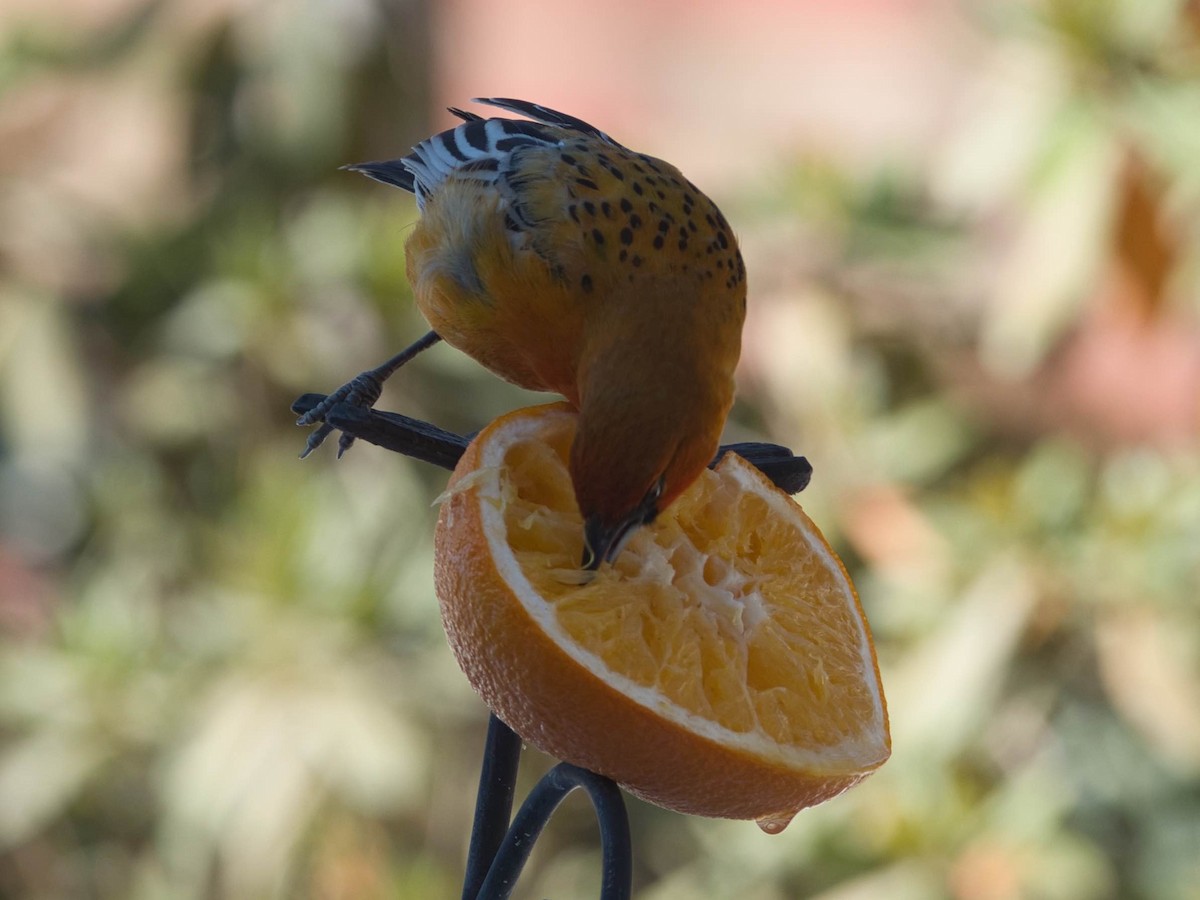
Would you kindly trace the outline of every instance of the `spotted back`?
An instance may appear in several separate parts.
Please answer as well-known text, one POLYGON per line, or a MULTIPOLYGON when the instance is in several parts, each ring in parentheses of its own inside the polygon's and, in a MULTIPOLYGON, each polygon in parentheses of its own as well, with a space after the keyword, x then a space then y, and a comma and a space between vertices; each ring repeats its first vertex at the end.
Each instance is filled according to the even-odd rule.
POLYGON ((534 238, 534 247, 549 258, 556 248, 578 247, 587 270, 579 273, 580 287, 587 293, 602 282, 619 289, 659 275, 681 283, 698 283, 745 296, 745 268, 731 228, 717 206, 672 164, 618 145, 602 143, 586 135, 571 135, 554 149, 540 149, 517 158, 510 181, 523 186, 517 205, 526 220, 548 223, 534 238))
POLYGON ((497 191, 515 250, 530 248, 568 285, 589 294, 603 284, 614 287, 614 278, 627 285, 665 274, 745 297, 745 268, 731 229, 716 205, 671 164, 628 149, 596 127, 580 119, 537 104, 509 98, 489 98, 475 101, 524 115, 530 119, 486 118, 451 107, 463 124, 428 138, 402 158, 347 167, 415 194, 421 211, 449 177, 497 191))

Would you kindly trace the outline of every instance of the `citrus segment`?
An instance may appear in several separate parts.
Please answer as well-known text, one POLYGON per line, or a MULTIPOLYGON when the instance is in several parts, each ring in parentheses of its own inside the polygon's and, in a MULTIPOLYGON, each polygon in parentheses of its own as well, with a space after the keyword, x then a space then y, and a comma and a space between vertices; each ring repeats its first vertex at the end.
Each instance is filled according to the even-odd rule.
POLYGON ((458 466, 438 523, 435 573, 447 636, 468 678, 498 715, 527 740, 552 754, 606 775, 655 803, 690 813, 762 819, 766 830, 779 831, 795 811, 838 793, 883 763, 891 752, 886 711, 868 628, 844 567, 800 508, 745 461, 729 453, 717 468, 706 472, 650 526, 640 529, 617 557, 588 580, 581 577, 582 527, 566 465, 577 417, 563 404, 512 412, 479 434, 458 466))

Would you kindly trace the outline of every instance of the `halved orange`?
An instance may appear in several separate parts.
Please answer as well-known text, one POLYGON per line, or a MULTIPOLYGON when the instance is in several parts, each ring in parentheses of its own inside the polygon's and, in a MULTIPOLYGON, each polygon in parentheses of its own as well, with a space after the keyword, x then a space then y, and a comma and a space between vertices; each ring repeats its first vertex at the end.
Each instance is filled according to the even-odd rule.
POLYGON ((883 763, 891 753, 887 713, 871 636, 854 588, 837 556, 798 505, 743 459, 730 453, 648 526, 639 530, 611 565, 604 565, 590 581, 581 577, 582 526, 566 465, 578 418, 564 403, 510 412, 487 427, 469 446, 451 480, 436 529, 435 576, 445 630, 461 668, 484 701, 521 737, 549 754, 610 777, 636 795, 670 809, 707 816, 755 819, 768 831, 780 831, 797 811, 845 791, 883 763))

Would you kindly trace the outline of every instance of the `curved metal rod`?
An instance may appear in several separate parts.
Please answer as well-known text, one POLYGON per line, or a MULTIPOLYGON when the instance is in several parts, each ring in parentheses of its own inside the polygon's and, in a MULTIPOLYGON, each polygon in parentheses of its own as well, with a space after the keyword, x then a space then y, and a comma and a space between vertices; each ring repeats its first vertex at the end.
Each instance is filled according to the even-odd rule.
MULTIPOLYGON (((468 445, 470 436, 461 436, 397 413, 382 411, 342 402, 333 404, 324 416, 325 424, 341 430, 346 434, 411 457, 452 470, 468 445)), ((798 493, 808 485, 813 469, 805 457, 795 455, 788 448, 771 443, 751 442, 722 445, 712 464, 716 463, 725 452, 733 451, 755 466, 778 487, 790 494, 798 493)), ((301 416, 316 408, 326 399, 326 395, 310 393, 301 396, 292 405, 292 411, 301 416)))
POLYGON ((628 818, 620 788, 609 779, 568 763, 559 763, 538 782, 518 812, 497 853, 483 883, 475 897, 479 900, 505 900, 509 897, 538 837, 556 808, 571 791, 581 787, 587 792, 595 809, 600 827, 602 846, 602 867, 601 900, 628 900, 632 892, 632 848, 628 818))
POLYGON ((632 854, 629 824, 620 789, 613 781, 569 764, 561 763, 544 776, 526 800, 510 828, 509 823, 522 744, 519 737, 493 714, 490 718, 462 896, 463 900, 502 900, 509 897, 536 841, 557 806, 573 788, 586 789, 596 810, 601 832, 603 863, 601 900, 624 900, 631 896, 632 854))
POLYGON ((462 894, 463 900, 475 900, 480 896, 483 883, 504 840, 510 821, 517 774, 522 747, 521 738, 492 713, 489 721, 462 894))

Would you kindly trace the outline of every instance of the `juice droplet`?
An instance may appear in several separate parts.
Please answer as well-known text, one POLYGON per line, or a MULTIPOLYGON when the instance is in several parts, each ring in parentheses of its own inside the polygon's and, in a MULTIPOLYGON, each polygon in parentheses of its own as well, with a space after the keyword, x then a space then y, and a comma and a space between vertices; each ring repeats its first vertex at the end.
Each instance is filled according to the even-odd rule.
POLYGON ((757 824, 765 833, 774 835, 781 833, 794 818, 796 813, 792 812, 763 817, 757 820, 757 824))

